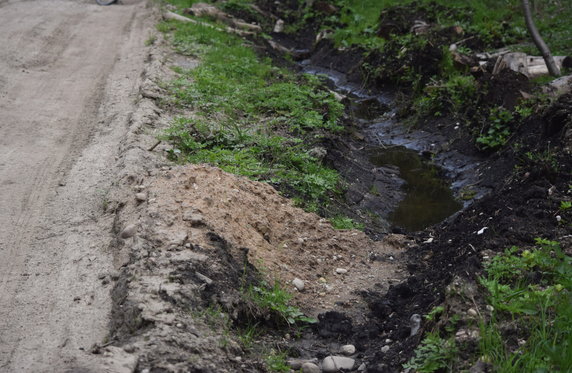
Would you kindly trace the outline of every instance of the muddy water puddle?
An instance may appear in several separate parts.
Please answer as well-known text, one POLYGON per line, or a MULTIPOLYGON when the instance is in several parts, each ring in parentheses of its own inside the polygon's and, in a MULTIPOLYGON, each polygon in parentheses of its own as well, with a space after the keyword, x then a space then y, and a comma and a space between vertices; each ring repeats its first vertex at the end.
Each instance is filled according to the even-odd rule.
POLYGON ((470 175, 478 163, 460 154, 440 153, 436 148, 446 140, 422 130, 413 131, 393 119, 391 108, 394 100, 390 92, 371 92, 356 84, 348 81, 345 75, 334 70, 303 64, 303 72, 325 77, 330 88, 347 97, 351 119, 363 129, 369 143, 369 162, 378 167, 399 168, 399 177, 405 182, 402 187, 405 196, 394 210, 386 217, 391 224, 409 231, 418 231, 445 220, 468 204, 455 198, 454 191, 458 192, 462 189, 476 182, 470 175), (432 159, 423 158, 422 153, 433 155, 432 159))
POLYGON ((400 146, 381 148, 371 151, 370 161, 377 166, 395 166, 399 168, 400 177, 406 182, 403 187, 406 193, 405 197, 398 205, 397 209, 390 214, 389 219, 392 224, 403 228, 409 231, 415 231, 424 229, 445 219, 461 209, 463 205, 454 197, 449 180, 442 178, 443 171, 418 155, 416 151, 400 146))

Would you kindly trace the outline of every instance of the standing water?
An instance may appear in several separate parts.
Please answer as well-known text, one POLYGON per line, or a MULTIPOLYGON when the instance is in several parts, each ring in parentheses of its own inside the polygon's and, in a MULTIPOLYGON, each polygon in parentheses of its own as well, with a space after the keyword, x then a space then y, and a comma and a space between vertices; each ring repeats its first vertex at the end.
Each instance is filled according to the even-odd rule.
POLYGON ((403 228, 409 231, 415 231, 424 229, 445 219, 461 209, 463 204, 455 199, 450 188, 450 182, 442 177, 442 170, 420 157, 416 151, 399 146, 373 150, 370 158, 371 162, 377 166, 398 166, 400 173, 400 177, 406 182, 403 187, 405 191, 405 197, 399 204, 396 210, 390 214, 389 219, 392 224, 403 228))
POLYGON ((344 74, 332 70, 306 65, 304 69, 306 73, 327 76, 335 90, 345 95, 349 98, 355 120, 368 129, 378 146, 370 153, 370 162, 379 167, 387 166, 399 168, 399 177, 405 181, 403 187, 405 196, 398 206, 388 217, 389 222, 394 225, 410 231, 418 231, 440 222, 461 209, 464 205, 455 198, 451 189, 451 182, 444 177, 445 171, 419 155, 421 144, 404 139, 408 131, 403 131, 403 127, 392 121, 385 120, 384 123, 393 123, 392 127, 397 129, 390 139, 376 129, 379 124, 379 115, 375 115, 376 110, 371 108, 390 105, 393 100, 386 94, 372 95, 360 87, 347 81, 344 74), (409 147, 395 144, 413 144, 409 147))

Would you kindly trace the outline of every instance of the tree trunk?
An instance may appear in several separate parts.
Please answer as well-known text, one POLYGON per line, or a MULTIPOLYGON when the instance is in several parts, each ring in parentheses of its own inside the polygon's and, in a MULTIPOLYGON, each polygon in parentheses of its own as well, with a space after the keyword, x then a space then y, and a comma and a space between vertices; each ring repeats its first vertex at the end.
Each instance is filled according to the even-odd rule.
POLYGON ((548 47, 543 40, 538 31, 536 27, 532 18, 529 1, 527 0, 522 0, 522 2, 525 18, 526 24, 529 32, 535 44, 539 50, 547 66, 550 75, 555 76, 560 76, 560 71, 556 64, 548 47))

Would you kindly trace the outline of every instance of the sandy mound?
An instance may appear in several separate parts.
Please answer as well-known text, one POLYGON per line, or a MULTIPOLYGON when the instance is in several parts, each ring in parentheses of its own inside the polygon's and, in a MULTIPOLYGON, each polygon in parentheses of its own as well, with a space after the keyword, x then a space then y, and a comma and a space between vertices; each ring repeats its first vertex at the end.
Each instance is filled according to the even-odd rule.
POLYGON ((298 305, 306 311, 314 315, 324 310, 359 302, 359 297, 353 292, 368 288, 377 282, 383 287, 390 281, 398 277, 394 263, 399 241, 393 237, 393 243, 372 241, 362 232, 354 230, 334 230, 328 221, 293 206, 291 202, 277 193, 271 186, 226 173, 217 168, 201 165, 190 165, 161 173, 148 187, 148 214, 154 218, 153 239, 158 245, 157 250, 176 250, 177 245, 191 244, 206 247, 212 246, 210 232, 214 232, 230 244, 232 254, 236 259, 247 255, 248 261, 264 273, 269 281, 275 278, 289 285, 294 278, 303 279, 306 288, 295 296, 298 305))

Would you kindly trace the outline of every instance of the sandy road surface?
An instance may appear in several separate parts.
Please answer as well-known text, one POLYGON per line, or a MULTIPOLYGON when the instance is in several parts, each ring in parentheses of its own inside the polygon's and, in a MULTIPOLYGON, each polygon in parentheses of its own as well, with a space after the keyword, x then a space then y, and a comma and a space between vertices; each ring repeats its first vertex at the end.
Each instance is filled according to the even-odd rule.
POLYGON ((93 357, 83 351, 105 338, 110 308, 109 285, 103 285, 100 277, 113 270, 112 255, 108 249, 111 220, 102 213, 106 192, 113 181, 115 158, 135 101, 146 53, 144 42, 152 30, 150 12, 143 0, 135 0, 119 6, 101 7, 86 1, 41 0, 29 1, 0 0, 0 372, 101 371, 93 366, 93 357))

